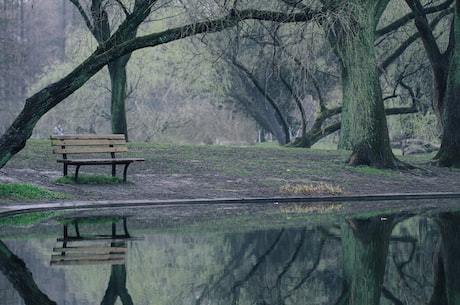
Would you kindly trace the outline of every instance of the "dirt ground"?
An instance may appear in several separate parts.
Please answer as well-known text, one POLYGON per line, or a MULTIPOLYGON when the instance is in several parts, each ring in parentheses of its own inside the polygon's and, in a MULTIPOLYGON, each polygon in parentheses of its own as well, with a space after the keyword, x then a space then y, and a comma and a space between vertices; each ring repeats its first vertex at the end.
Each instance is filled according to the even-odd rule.
MULTIPOLYGON (((0 183, 16 182, 33 184, 49 190, 72 195, 72 200, 94 201, 99 200, 159 200, 182 199, 247 198, 315 196, 328 195, 323 193, 295 194, 283 191, 282 186, 287 184, 296 185, 318 184, 322 183, 341 187, 343 195, 442 192, 460 192, 460 171, 436 167, 425 161, 416 162, 417 169, 399 172, 387 171, 374 173, 364 170, 352 169, 343 165, 344 155, 340 153, 322 153, 308 152, 307 155, 299 150, 292 152, 280 149, 269 149, 259 150, 243 149, 201 151, 196 150, 194 155, 183 156, 167 147, 168 150, 151 152, 139 149, 135 155, 147 156, 145 162, 132 164, 128 170, 128 183, 103 185, 73 184, 58 183, 54 180, 62 175, 61 165, 56 164, 56 157, 48 153, 26 153, 15 156, 4 168, 0 169, 0 183), (208 156, 212 152, 216 154, 215 159, 208 156)), ((110 175, 110 166, 101 167, 82 167, 81 172, 97 170, 110 175)))

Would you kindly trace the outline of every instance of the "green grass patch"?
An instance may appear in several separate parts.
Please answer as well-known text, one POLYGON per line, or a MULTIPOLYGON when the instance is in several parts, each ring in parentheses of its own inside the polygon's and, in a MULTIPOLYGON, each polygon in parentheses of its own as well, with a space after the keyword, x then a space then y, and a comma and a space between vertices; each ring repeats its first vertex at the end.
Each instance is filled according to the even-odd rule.
MULTIPOLYGON (((100 175, 79 175, 78 178, 78 184, 91 184, 95 185, 108 184, 116 184, 123 183, 123 179, 119 177, 106 176, 100 175)), ((69 184, 75 184, 75 177, 73 176, 64 176, 59 178, 58 178, 54 181, 58 183, 69 184)))
POLYGON ((0 202, 25 201, 47 200, 54 199, 67 199, 72 197, 70 195, 49 191, 33 185, 17 183, 11 183, 7 184, 0 184, 0 202))

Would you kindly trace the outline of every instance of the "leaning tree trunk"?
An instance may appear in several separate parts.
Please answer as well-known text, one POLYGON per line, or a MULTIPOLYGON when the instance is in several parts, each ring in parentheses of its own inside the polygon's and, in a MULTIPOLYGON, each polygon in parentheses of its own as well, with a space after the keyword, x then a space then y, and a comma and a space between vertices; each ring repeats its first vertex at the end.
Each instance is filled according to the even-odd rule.
POLYGON ((334 23, 333 35, 331 39, 335 52, 338 56, 342 65, 343 101, 341 135, 339 147, 353 150, 352 154, 347 163, 351 165, 367 165, 379 168, 397 168, 397 161, 391 150, 386 118, 379 78, 378 66, 376 61, 374 44, 376 37, 376 27, 380 16, 387 4, 387 1, 363 1, 356 0, 343 2, 340 8, 345 19, 334 23))
POLYGON ((440 112, 443 131, 441 142, 441 147, 436 157, 438 160, 440 166, 451 166, 460 167, 460 47, 460 0, 456 0, 454 23, 454 32, 456 44, 452 55, 448 74, 446 90, 440 112))
POLYGON ((4 166, 12 156, 21 150, 25 146, 27 139, 29 139, 36 124, 42 117, 46 113, 83 85, 89 79, 106 65, 107 61, 106 56, 100 56, 101 51, 99 49, 78 67, 65 77, 55 83, 50 85, 27 99, 23 109, 0 139, 0 168, 4 166))

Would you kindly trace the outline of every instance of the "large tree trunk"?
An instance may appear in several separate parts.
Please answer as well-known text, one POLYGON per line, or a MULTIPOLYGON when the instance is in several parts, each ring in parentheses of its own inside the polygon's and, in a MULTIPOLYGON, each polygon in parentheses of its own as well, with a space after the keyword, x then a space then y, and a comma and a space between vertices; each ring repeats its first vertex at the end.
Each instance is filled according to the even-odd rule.
POLYGON ((460 47, 460 0, 456 0, 455 6, 454 31, 456 46, 453 50, 447 80, 446 90, 440 110, 443 132, 441 140, 441 147, 436 157, 438 160, 440 166, 451 166, 460 167, 460 47))
POLYGON ((347 18, 345 22, 341 20, 334 24, 334 35, 330 35, 331 41, 335 51, 339 58, 342 65, 343 106, 342 115, 341 137, 339 147, 352 150, 352 154, 347 163, 351 165, 366 165, 381 168, 396 168, 398 163, 391 150, 386 118, 379 78, 378 66, 376 61, 374 44, 376 37, 376 27, 381 14, 387 5, 387 1, 361 1, 355 0, 342 3, 340 7, 343 18, 347 18))

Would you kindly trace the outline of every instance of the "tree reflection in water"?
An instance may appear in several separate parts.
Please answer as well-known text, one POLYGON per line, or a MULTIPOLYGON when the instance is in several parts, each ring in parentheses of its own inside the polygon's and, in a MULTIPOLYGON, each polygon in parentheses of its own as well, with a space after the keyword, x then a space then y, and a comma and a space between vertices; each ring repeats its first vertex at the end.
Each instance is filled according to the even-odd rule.
MULTIPOLYGON (((195 254, 186 251, 164 252, 164 258, 152 255, 146 260, 130 261, 129 268, 124 264, 111 264, 109 281, 105 283, 105 292, 99 291, 102 299, 89 301, 107 305, 117 304, 118 297, 123 305, 142 304, 160 294, 158 288, 167 294, 166 299, 158 300, 158 304, 216 304, 339 304, 372 305, 381 303, 406 304, 452 305, 459 304, 460 286, 460 213, 449 212, 430 216, 428 237, 417 236, 427 225, 427 218, 419 219, 400 214, 383 217, 357 218, 346 219, 335 225, 325 224, 310 224, 303 227, 265 229, 246 232, 227 232, 209 239, 193 237, 185 232, 165 236, 162 242, 155 238, 147 238, 137 244, 139 251, 135 256, 158 250, 166 244, 173 249, 187 249, 192 252, 201 247, 195 254), (194 260, 183 260, 187 255, 196 257, 197 253, 204 256, 203 261, 208 272, 199 274, 200 263, 193 267, 194 260), (142 278, 134 272, 160 278, 144 278, 143 283, 129 282, 128 278, 142 278), (169 278, 163 278, 178 268, 185 268, 180 270, 169 278), (157 265, 151 267, 153 260, 161 259, 157 265), (179 261, 189 262, 193 265, 180 265, 179 261), (139 289, 150 285, 151 290, 139 289), (162 268, 161 272, 148 268, 162 268), (439 241, 436 247, 436 238, 439 234, 439 241), (429 258, 433 252, 433 262, 429 258), (146 295, 138 295, 139 291, 146 295)), ((27 304, 58 304, 39 288, 41 283, 36 283, 24 261, 10 250, 5 243, 0 242, 0 270, 27 304)), ((126 241, 113 241, 111 247, 126 247, 126 241)), ((73 291, 78 291, 79 287, 73 287, 73 291)), ((158 236, 157 232, 150 236, 158 236)))
POLYGON ((366 219, 353 219, 347 220, 342 223, 341 229, 343 256, 343 287, 342 294, 337 303, 340 305, 344 304, 369 305, 379 304, 381 295, 381 289, 383 285, 389 244, 391 235, 394 225, 393 217, 375 217, 366 219))
MULTIPOLYGON (((132 305, 133 303, 132 299, 127 289, 126 284, 126 264, 117 264, 111 266, 111 273, 109 282, 107 290, 101 303, 101 305, 114 305, 119 296, 123 305, 132 305)), ((112 244, 115 247, 121 247, 126 246, 126 242, 117 242, 112 244)))
POLYGON ((33 278, 32 274, 27 267, 23 260, 10 251, 10 250, 0 239, 0 269, 1 271, 23 299, 26 305, 39 304, 46 305, 57 304, 57 303, 49 299, 49 297, 41 291, 33 278))
POLYGON ((440 229, 440 238, 436 248, 433 261, 434 283, 433 293, 428 305, 443 305, 460 304, 460 212, 453 213, 449 212, 439 214, 436 220, 440 229))

